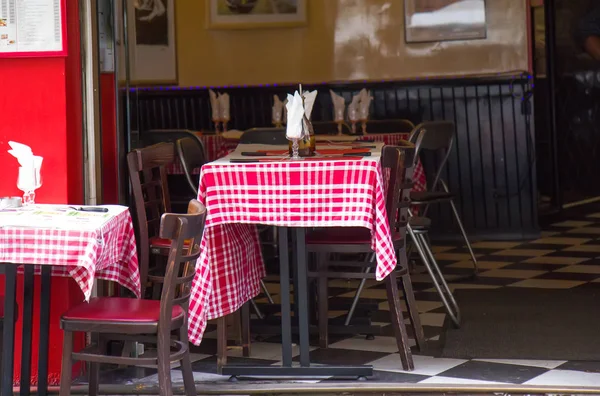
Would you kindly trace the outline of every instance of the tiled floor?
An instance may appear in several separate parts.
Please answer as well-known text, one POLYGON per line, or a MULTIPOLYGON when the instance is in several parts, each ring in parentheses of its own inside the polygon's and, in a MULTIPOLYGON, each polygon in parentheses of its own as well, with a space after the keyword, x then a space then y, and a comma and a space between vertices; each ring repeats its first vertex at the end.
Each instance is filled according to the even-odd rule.
MULTIPOLYGON (((382 335, 368 341, 364 336, 333 336, 329 349, 312 348, 311 361, 317 363, 370 364, 375 367, 375 377, 369 381, 404 383, 478 385, 495 384, 545 386, 585 386, 600 387, 600 355, 598 362, 479 359, 468 360, 439 358, 419 354, 415 351, 415 371, 409 372, 402 371, 395 341, 390 324, 385 288, 373 281, 362 294, 365 300, 378 306, 378 310, 371 313, 371 321, 384 324, 382 335)), ((473 246, 478 257, 482 274, 475 280, 451 283, 452 289, 465 288, 479 289, 484 288, 518 287, 558 289, 588 287, 600 287, 600 205, 570 212, 567 220, 556 221, 547 225, 540 239, 528 242, 477 242, 473 246)), ((428 342, 435 349, 443 329, 445 312, 426 274, 414 274, 413 281, 419 310, 428 342)), ((280 359, 280 347, 277 336, 257 336, 252 345, 252 359, 242 358, 240 349, 231 349, 230 363, 239 364, 256 363, 268 365, 278 363, 280 359)), ((193 365, 197 382, 220 382, 228 379, 216 374, 216 365, 214 332, 208 331, 205 340, 193 356, 193 365)), ((435 247, 437 259, 449 276, 469 273, 470 265, 466 248, 460 246, 446 245, 435 247)), ((341 308, 349 306, 357 281, 333 280, 330 287, 332 316, 343 316, 346 312, 341 308)), ((141 371, 107 372, 105 380, 112 382, 145 383, 156 382, 156 370, 148 368, 141 371)), ((277 301, 278 285, 275 279, 269 279, 268 286, 277 301)), ((263 309, 267 308, 266 299, 261 296, 256 300, 263 309)), ((175 382, 182 378, 176 367, 173 372, 175 382)), ((315 382, 329 379, 316 379, 315 382)))

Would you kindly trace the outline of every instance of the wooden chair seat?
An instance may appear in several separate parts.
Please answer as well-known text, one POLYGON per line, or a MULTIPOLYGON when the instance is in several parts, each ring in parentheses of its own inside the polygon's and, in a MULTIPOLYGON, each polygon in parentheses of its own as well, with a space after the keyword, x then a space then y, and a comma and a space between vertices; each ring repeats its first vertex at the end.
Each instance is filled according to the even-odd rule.
MULTIPOLYGON (((337 245, 341 244, 350 245, 367 245, 370 250, 371 238, 371 232, 369 229, 362 227, 332 227, 330 228, 324 228, 315 230, 307 233, 306 238, 306 243, 310 245, 316 244, 337 245)), ((402 240, 402 235, 398 232, 394 232, 392 236, 393 241, 396 242, 402 240)))
MULTIPOLYGON (((100 297, 96 298, 92 298, 89 303, 82 303, 71 308, 62 315, 63 326, 66 326, 68 321, 82 321, 132 323, 158 323, 160 312, 160 301, 154 300, 114 297, 100 297)), ((174 305, 172 308, 172 320, 183 318, 184 310, 180 305, 174 305)))
MULTIPOLYGON (((150 247, 150 248, 161 249, 168 249, 171 245, 171 241, 167 239, 163 239, 158 237, 153 237, 149 239, 150 247)), ((184 248, 190 247, 189 246, 189 241, 185 241, 184 244, 184 248)))

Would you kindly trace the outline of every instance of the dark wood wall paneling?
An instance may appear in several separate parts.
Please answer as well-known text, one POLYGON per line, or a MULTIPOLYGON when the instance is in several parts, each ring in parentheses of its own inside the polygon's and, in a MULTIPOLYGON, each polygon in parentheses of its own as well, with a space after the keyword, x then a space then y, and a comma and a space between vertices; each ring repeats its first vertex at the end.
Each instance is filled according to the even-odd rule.
MULTIPOLYGON (((303 87, 319 90, 318 101, 313 112, 313 120, 330 120, 332 116, 332 105, 329 93, 330 88, 348 100, 363 87, 370 89, 374 99, 371 113, 373 119, 407 118, 416 123, 428 120, 453 120, 457 126, 456 144, 447 166, 446 177, 451 189, 458 194, 458 206, 468 232, 475 238, 528 238, 538 236, 537 201, 533 117, 533 104, 530 95, 530 79, 520 77, 515 79, 461 80, 408 83, 395 82, 372 84, 336 84, 303 87)), ((159 128, 183 128, 195 130, 211 130, 209 97, 207 89, 161 89, 141 88, 130 90, 132 129, 141 131, 159 128)), ((216 89, 230 94, 232 120, 230 128, 244 130, 252 127, 270 126, 273 95, 277 94, 283 99, 286 93, 294 91, 294 86, 266 86, 262 87, 216 89)), ((434 221, 437 238, 452 238, 458 235, 448 206, 431 207, 430 214, 434 221)), ((424 163, 428 169, 432 159, 424 158, 424 163)))

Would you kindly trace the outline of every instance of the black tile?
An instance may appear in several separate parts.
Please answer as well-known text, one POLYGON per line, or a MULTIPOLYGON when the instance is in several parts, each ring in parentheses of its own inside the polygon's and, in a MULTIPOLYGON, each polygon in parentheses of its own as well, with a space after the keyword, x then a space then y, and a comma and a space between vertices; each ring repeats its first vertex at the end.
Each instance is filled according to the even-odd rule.
MULTIPOLYGON (((597 257, 600 254, 597 252, 584 252, 572 251, 560 250, 562 251, 558 251, 550 253, 544 256, 557 257, 570 257, 585 258, 589 258, 589 259, 597 257)), ((567 248, 569 247, 564 247, 567 248)))
POLYGON ((531 263, 521 262, 519 263, 511 264, 502 268, 502 269, 521 270, 526 270, 547 271, 552 271, 569 266, 567 265, 563 265, 539 263, 531 263))
POLYGON ((491 254, 486 256, 478 257, 478 261, 489 261, 498 262, 515 263, 523 261, 532 258, 531 256, 525 256, 505 255, 495 254, 491 254))
MULTIPOLYGON (((310 352, 310 359, 311 363, 321 364, 342 365, 364 365, 388 355, 390 353, 358 350, 352 350, 332 348, 322 349, 321 347, 310 352)), ((299 360, 299 355, 292 360, 297 361, 299 360)))
POLYGON ((559 250, 565 247, 572 246, 570 245, 561 245, 553 244, 533 243, 528 243, 521 245, 513 249, 521 249, 542 250, 559 250))
POLYGON ((559 366, 555 369, 566 370, 580 371, 587 372, 596 373, 600 373, 600 361, 569 361, 559 366))
MULTIPOLYGON (((368 383, 374 382, 391 383, 409 383, 414 384, 429 378, 429 376, 404 373, 402 373, 374 370, 373 372, 373 376, 368 378, 368 383)), ((349 382, 347 381, 341 381, 338 379, 332 378, 321 381, 322 382, 344 384, 349 382)))
MULTIPOLYGON (((268 366, 278 362, 273 360, 258 359, 239 357, 233 357, 229 356, 227 359, 227 364, 232 365, 257 366, 268 366)), ((192 363, 192 370, 195 372, 203 372, 217 374, 217 356, 212 356, 192 363)))
POLYGON ((600 277, 600 275, 598 274, 574 273, 564 272, 549 272, 538 276, 532 279, 553 279, 562 280, 585 281, 591 281, 596 279, 600 277))
POLYGON ((474 380, 490 381, 517 384, 521 384, 548 371, 547 369, 537 367, 527 366, 476 361, 469 361, 438 374, 438 376, 469 379, 474 380))

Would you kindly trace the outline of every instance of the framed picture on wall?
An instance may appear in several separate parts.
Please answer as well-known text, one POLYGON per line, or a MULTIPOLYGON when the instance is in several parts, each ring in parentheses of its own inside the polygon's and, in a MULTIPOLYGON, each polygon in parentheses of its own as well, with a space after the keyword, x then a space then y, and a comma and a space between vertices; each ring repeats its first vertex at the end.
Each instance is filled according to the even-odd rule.
POLYGON ((264 28, 287 27, 303 26, 307 24, 307 0, 206 0, 207 7, 206 11, 207 19, 207 27, 214 29, 241 29, 264 28))
POLYGON ((407 43, 432 42, 456 40, 486 39, 486 7, 485 0, 405 0, 405 38, 407 43))
MULTIPOLYGON (((130 80, 133 85, 177 84, 177 55, 175 25, 175 0, 133 0, 126 2, 127 8, 128 45, 130 80)), ((119 50, 120 76, 124 78, 126 69, 125 60, 124 36, 122 31, 119 36, 121 44, 119 50)), ((122 12, 123 11, 119 8, 116 12, 122 12)), ((120 1, 115 2, 120 5, 120 1)))

